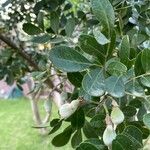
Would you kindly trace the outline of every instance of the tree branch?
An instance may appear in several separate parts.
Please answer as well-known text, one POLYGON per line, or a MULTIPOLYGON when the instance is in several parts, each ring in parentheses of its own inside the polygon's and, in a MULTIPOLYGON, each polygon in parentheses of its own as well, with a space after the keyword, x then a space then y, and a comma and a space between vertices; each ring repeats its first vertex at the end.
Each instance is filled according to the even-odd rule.
POLYGON ((30 57, 30 56, 25 53, 24 53, 23 49, 19 47, 13 42, 8 38, 5 36, 1 34, 0 35, 0 40, 7 44, 7 45, 13 49, 14 49, 15 53, 16 52, 26 60, 27 60, 27 61, 34 69, 39 70, 38 66, 37 65, 30 57))
MULTIPOLYGON (((38 66, 32 59, 28 54, 26 54, 22 47, 17 46, 15 43, 5 36, 1 34, 0 35, 0 40, 4 42, 5 43, 10 47, 16 52, 23 58, 27 61, 30 66, 31 66, 36 70, 40 70, 38 66)), ((48 79, 44 82, 51 88, 55 87, 54 86, 51 80, 49 79, 48 79)))

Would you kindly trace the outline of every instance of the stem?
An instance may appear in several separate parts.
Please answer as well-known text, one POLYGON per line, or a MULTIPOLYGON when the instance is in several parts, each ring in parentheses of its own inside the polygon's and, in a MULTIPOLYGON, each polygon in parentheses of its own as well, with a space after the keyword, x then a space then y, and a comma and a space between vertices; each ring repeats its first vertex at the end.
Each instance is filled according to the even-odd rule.
POLYGON ((115 11, 124 9, 132 7, 133 6, 125 6, 127 7, 123 7, 115 9, 115 11))
POLYGON ((119 22, 119 26, 121 37, 123 37, 122 26, 122 19, 120 15, 121 14, 118 14, 119 22))
POLYGON ((104 102, 103 106, 107 116, 108 114, 109 116, 109 112, 107 107, 105 103, 104 102))
POLYGON ((127 92, 124 92, 128 95, 137 97, 144 98, 144 99, 148 96, 137 96, 131 93, 127 92))
POLYGON ((132 78, 125 83, 127 83, 135 79, 137 79, 144 76, 149 76, 150 74, 150 73, 146 73, 141 75, 140 75, 132 78))

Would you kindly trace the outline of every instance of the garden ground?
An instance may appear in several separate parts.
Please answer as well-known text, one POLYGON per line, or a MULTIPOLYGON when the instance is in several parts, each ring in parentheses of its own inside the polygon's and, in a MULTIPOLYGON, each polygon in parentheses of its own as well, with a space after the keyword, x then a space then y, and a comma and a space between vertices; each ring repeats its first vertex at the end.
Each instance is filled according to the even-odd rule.
MULTIPOLYGON (((0 100, 0 150, 65 150, 70 150, 72 149, 69 143, 67 146, 65 146, 60 148, 54 147, 51 143, 51 141, 54 136, 54 133, 53 135, 45 136, 41 136, 37 130, 31 127, 34 125, 32 118, 32 114, 30 104, 31 103, 27 100, 0 100)), ((54 105, 53 110, 52 118, 53 118, 58 116, 57 109, 56 110, 54 105)), ((43 107, 42 109, 43 103, 40 103, 40 109, 44 115, 43 107)), ((59 132, 63 131, 63 126, 60 131, 59 132)))

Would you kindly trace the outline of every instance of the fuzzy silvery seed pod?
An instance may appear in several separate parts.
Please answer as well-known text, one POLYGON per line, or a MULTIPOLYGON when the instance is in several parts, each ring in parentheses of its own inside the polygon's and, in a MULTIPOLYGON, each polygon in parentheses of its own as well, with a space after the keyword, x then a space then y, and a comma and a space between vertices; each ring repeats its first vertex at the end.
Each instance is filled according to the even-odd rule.
POLYGON ((124 120, 124 114, 123 113, 118 106, 116 106, 112 108, 111 117, 112 122, 116 125, 117 125, 123 122, 124 120))
POLYGON ((67 119, 69 117, 75 112, 79 105, 80 101, 79 100, 75 100, 70 103, 71 104, 67 103, 65 104, 60 107, 59 112, 60 116, 64 119, 67 119))
POLYGON ((74 110, 75 112, 78 107, 80 103, 80 101, 78 100, 74 100, 70 103, 73 110, 74 110))
POLYGON ((111 124, 107 125, 107 126, 103 134, 103 141, 106 146, 111 146, 112 142, 116 137, 116 133, 112 125, 111 124))

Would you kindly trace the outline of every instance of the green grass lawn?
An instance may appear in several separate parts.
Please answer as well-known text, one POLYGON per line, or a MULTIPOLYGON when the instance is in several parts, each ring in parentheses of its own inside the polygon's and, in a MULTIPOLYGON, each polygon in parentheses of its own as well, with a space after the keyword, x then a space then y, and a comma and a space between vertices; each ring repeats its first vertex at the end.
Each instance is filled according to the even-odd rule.
MULTIPOLYGON (((40 135, 37 129, 33 129, 31 126, 35 125, 32 119, 32 114, 30 104, 31 103, 27 100, 0 100, 0 150, 65 150, 70 150, 72 149, 70 145, 70 142, 69 144, 65 146, 60 148, 54 147, 51 143, 51 141, 54 136, 54 133, 53 135, 45 136, 40 135)), ((56 110, 54 106, 53 108, 53 112, 52 117, 53 118, 58 116, 57 112, 57 108, 56 110)), ((63 125, 60 130, 56 133, 63 131, 63 125)), ((41 102, 40 106, 41 112, 42 110, 42 103, 41 102)))

